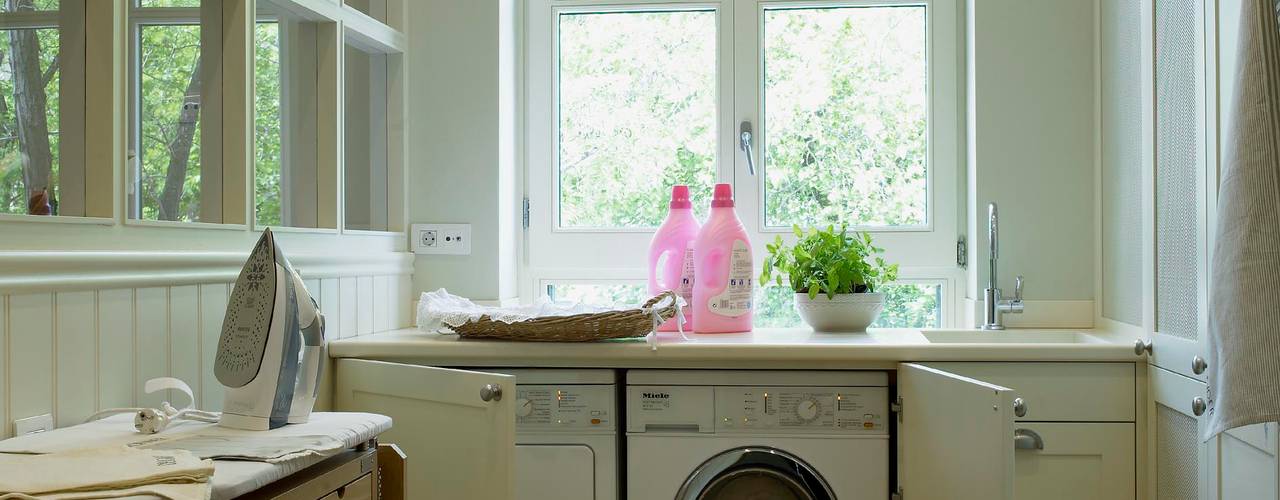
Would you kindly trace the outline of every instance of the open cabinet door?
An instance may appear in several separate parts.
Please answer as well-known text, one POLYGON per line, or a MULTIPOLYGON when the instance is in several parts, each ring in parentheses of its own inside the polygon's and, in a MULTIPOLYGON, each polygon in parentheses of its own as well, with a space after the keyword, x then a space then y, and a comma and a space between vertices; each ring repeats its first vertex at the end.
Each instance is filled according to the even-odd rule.
POLYGON ((1013 500, 1014 460, 1014 394, 1012 390, 918 364, 903 363, 898 367, 898 394, 901 399, 900 424, 898 431, 900 446, 899 482, 904 500, 1013 500))
POLYGON ((354 359, 338 359, 335 364, 335 410, 379 413, 393 418, 393 427, 378 439, 385 442, 397 444, 406 455, 406 499, 477 499, 510 500, 514 495, 515 416, 514 412, 515 376, 354 359))

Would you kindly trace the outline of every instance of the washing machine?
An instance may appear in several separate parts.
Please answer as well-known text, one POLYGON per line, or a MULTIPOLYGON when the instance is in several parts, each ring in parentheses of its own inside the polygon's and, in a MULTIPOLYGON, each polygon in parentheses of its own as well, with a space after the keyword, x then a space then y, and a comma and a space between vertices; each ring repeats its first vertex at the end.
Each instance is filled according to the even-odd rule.
POLYGON ((889 396, 887 372, 866 371, 753 371, 631 370, 626 377, 627 498, 631 500, 717 500, 752 498, 820 500, 882 500, 889 496, 889 396))
POLYGON ((520 500, 617 500, 619 493, 619 434, 617 396, 617 374, 612 370, 519 369, 494 371, 516 376, 516 402, 515 499, 520 500))

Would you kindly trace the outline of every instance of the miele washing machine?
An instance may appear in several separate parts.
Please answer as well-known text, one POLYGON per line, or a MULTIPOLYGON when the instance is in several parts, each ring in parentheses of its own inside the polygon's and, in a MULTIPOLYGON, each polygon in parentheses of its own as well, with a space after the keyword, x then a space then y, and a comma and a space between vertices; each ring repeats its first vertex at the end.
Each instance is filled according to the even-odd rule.
POLYGON ((889 396, 887 372, 870 371, 753 371, 629 370, 626 382, 627 496, 628 500, 707 500, 751 498, 821 500, 881 500, 889 496, 889 396))
POLYGON ((515 494, 516 500, 617 500, 619 493, 619 446, 617 394, 617 374, 612 370, 532 369, 492 370, 516 376, 516 399, 514 403, 516 415, 515 494))

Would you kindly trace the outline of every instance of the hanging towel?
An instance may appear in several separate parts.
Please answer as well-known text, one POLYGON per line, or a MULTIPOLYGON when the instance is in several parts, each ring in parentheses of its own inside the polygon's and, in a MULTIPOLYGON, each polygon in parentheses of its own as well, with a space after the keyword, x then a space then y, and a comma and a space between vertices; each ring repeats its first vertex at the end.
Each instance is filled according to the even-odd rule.
POLYGON ((1280 241, 1280 33, 1275 0, 1245 0, 1240 30, 1239 69, 1234 77, 1238 91, 1229 111, 1235 115, 1227 131, 1219 190, 1219 209, 1212 265, 1209 329, 1209 423, 1205 428, 1204 440, 1237 426, 1280 421, 1280 241))

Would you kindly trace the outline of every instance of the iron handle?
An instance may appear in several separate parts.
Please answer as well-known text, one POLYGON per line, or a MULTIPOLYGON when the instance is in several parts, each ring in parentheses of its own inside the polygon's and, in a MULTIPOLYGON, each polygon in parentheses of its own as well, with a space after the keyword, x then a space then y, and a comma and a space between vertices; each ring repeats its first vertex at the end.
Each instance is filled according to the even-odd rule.
POLYGON ((1203 415, 1207 408, 1207 405, 1203 397, 1194 397, 1192 401, 1192 413, 1198 417, 1203 415))
POLYGON ((1014 431, 1014 448, 1020 450, 1044 450, 1044 439, 1037 433, 1031 429, 1019 428, 1014 431))
POLYGON ((1014 409, 1014 413, 1016 417, 1021 418, 1026 416, 1027 412, 1027 406, 1024 400, 1020 397, 1013 400, 1014 409))
POLYGON ((740 125, 740 142, 739 147, 745 154, 750 175, 754 176, 756 173, 753 156, 753 139, 752 126, 749 121, 743 121, 740 125))
POLYGON ((502 387, 497 384, 487 384, 480 390, 480 396, 481 400, 486 402, 495 401, 501 401, 502 397, 502 387))
POLYGON ((1151 356, 1153 347, 1151 342, 1146 340, 1140 339, 1134 340, 1134 349, 1135 355, 1142 356, 1144 353, 1151 356))
POLYGON ((1191 364, 1192 370, 1194 374, 1199 375, 1204 373, 1208 366, 1208 365, 1204 358, 1198 355, 1194 356, 1191 364))

